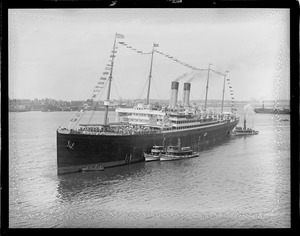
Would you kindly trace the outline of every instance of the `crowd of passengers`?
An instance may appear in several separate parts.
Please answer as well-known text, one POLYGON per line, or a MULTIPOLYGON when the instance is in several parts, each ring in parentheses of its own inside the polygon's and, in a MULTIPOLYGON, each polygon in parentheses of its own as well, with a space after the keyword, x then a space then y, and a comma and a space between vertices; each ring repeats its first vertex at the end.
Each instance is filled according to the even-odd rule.
POLYGON ((76 130, 72 129, 69 131, 72 133, 80 133, 87 134, 91 133, 99 135, 103 134, 112 133, 121 135, 125 135, 144 134, 149 134, 158 132, 158 130, 154 130, 148 127, 141 126, 135 125, 123 125, 121 126, 96 127, 90 127, 88 126, 84 127, 80 127, 80 128, 76 130))

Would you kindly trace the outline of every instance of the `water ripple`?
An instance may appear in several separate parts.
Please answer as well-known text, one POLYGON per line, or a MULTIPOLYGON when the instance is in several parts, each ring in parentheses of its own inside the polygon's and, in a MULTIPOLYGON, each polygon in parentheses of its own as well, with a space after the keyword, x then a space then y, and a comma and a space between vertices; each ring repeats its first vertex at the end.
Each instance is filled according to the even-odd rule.
POLYGON ((85 228, 126 227, 176 227, 247 228, 278 228, 290 226, 290 154, 289 125, 278 125, 275 119, 262 115, 257 116, 256 125, 260 132, 258 136, 246 137, 233 137, 223 144, 202 152, 199 157, 190 159, 170 162, 154 162, 140 163, 108 169, 102 172, 86 173, 79 173, 57 176, 56 171, 56 154, 55 131, 58 125, 56 121, 70 115, 64 112, 44 113, 14 114, 10 116, 9 183, 9 217, 10 227, 81 227, 85 228))

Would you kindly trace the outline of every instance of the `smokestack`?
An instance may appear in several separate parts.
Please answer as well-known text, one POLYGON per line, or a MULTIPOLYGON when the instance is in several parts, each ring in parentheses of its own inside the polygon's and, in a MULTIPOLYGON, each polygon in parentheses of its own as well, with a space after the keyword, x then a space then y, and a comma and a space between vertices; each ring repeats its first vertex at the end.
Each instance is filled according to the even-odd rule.
POLYGON ((171 85, 171 94, 170 101, 169 105, 170 109, 174 109, 177 104, 178 91, 179 83, 180 82, 173 81, 171 85))
POLYGON ((244 130, 246 130, 246 114, 244 117, 244 130))
POLYGON ((184 83, 183 98, 183 104, 187 106, 189 105, 190 90, 191 84, 189 83, 184 83))

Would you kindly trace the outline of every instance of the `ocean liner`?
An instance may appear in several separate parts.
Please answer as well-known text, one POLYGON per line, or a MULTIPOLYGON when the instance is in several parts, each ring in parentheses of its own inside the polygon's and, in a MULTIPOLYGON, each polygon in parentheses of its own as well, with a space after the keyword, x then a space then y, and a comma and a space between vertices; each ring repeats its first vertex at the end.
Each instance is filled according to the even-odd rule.
POLYGON ((183 90, 183 105, 179 106, 177 102, 178 94, 179 82, 174 80, 171 84, 171 94, 168 106, 159 106, 150 104, 149 99, 153 59, 153 55, 157 44, 153 44, 151 55, 151 61, 146 104, 141 103, 132 108, 124 108, 120 107, 115 110, 116 118, 116 122, 112 123, 108 121, 109 102, 116 44, 117 38, 125 38, 121 35, 116 33, 110 64, 110 70, 107 81, 108 85, 106 100, 104 101, 105 109, 104 122, 97 124, 83 124, 79 122, 84 112, 79 112, 71 121, 68 127, 59 127, 56 132, 57 136, 57 168, 58 174, 62 174, 80 171, 91 166, 100 165, 105 169, 109 167, 124 165, 137 162, 144 161, 144 153, 149 153, 154 145, 176 145, 179 139, 183 146, 190 146, 193 150, 200 151, 205 147, 222 141, 228 136, 239 121, 238 115, 233 112, 223 112, 225 77, 224 77, 222 109, 219 113, 207 108, 207 99, 208 83, 210 68, 208 68, 208 76, 206 90, 205 108, 191 106, 189 101, 190 97, 191 83, 184 83, 183 90))

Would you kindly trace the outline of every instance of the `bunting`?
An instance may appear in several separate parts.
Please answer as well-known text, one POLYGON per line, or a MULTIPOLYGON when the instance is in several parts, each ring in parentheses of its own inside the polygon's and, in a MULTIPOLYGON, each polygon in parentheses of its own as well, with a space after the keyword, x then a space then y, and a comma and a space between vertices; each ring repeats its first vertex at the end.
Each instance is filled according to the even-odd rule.
POLYGON ((162 52, 155 49, 155 53, 156 52, 162 55, 171 60, 189 68, 193 70, 205 71, 209 69, 200 69, 189 64, 179 60, 176 58, 168 54, 162 52))
MULTIPOLYGON (((216 71, 212 69, 209 69, 212 71, 217 74, 222 75, 220 76, 225 76, 225 74, 223 74, 220 72, 216 71)), ((228 79, 227 80, 228 82, 228 79)))
MULTIPOLYGON (((112 53, 110 56, 109 64, 106 64, 105 70, 100 78, 100 80, 94 88, 92 98, 93 99, 101 92, 105 85, 108 80, 109 74, 110 69, 111 71, 112 61, 116 55, 118 47, 114 46, 116 47, 110 52, 112 53)), ((155 43, 153 45, 153 50, 157 53, 175 62, 180 64, 193 70, 203 71, 207 71, 209 70, 219 75, 224 76, 226 75, 222 73, 212 69, 211 68, 205 69, 198 68, 193 66, 178 59, 173 56, 160 51, 156 49, 160 45, 155 43)), ((152 54, 152 51, 148 52, 145 52, 141 50, 139 50, 135 48, 129 44, 123 41, 119 41, 118 44, 137 53, 141 55, 145 55, 152 54)), ((231 101, 232 108, 234 105, 234 95, 231 83, 229 78, 226 78, 226 80, 230 89, 231 101)), ((119 39, 124 39, 124 35, 123 35, 116 33, 116 38, 119 39)))
POLYGON ((227 83, 230 91, 231 101, 232 112, 237 110, 238 109, 234 108, 235 103, 234 98, 235 100, 234 96, 234 92, 232 87, 232 83, 230 82, 230 78, 225 79, 227 80, 227 83))
MULTIPOLYGON (((157 49, 154 49, 155 53, 156 52, 164 56, 169 59, 193 70, 206 71, 209 69, 201 69, 193 66, 189 64, 179 60, 171 55, 167 54, 157 50, 157 49)), ((127 43, 123 41, 120 41, 119 44, 140 54, 143 55, 151 54, 153 52, 144 52, 135 48, 127 43)), ((216 73, 223 76, 225 75, 217 71, 210 69, 211 70, 216 73)), ((153 46, 155 48, 155 47, 159 47, 159 44, 154 43, 153 46)))
MULTIPOLYGON (((106 64, 103 72, 102 75, 97 83, 93 89, 92 94, 92 99, 95 99, 100 92, 102 91, 108 80, 110 72, 112 68, 112 62, 116 55, 118 47, 116 45, 111 52, 110 59, 107 64, 106 64)), ((124 35, 116 33, 116 39, 124 39, 124 35)), ((119 42, 119 44, 122 44, 122 42, 119 42)))
MULTIPOLYGON (((157 50, 154 51, 164 56, 169 59, 173 60, 173 61, 183 65, 184 66, 185 66, 193 70, 197 70, 204 71, 210 70, 215 73, 222 76, 224 76, 226 75, 222 73, 215 70, 208 68, 210 69, 200 69, 189 64, 179 60, 170 55, 157 50)), ((229 81, 231 80, 228 77, 227 79, 228 85, 231 85, 228 87, 232 90, 229 91, 231 92, 232 108, 234 105, 234 100, 232 87, 230 82, 228 82, 229 81)))
MULTIPOLYGON (((139 54, 144 55, 150 54, 153 52, 144 52, 141 50, 139 50, 135 48, 127 43, 123 42, 117 42, 121 45, 122 45, 127 48, 133 51, 134 51, 139 54)), ((157 44, 156 44, 157 46, 159 45, 157 44)))

